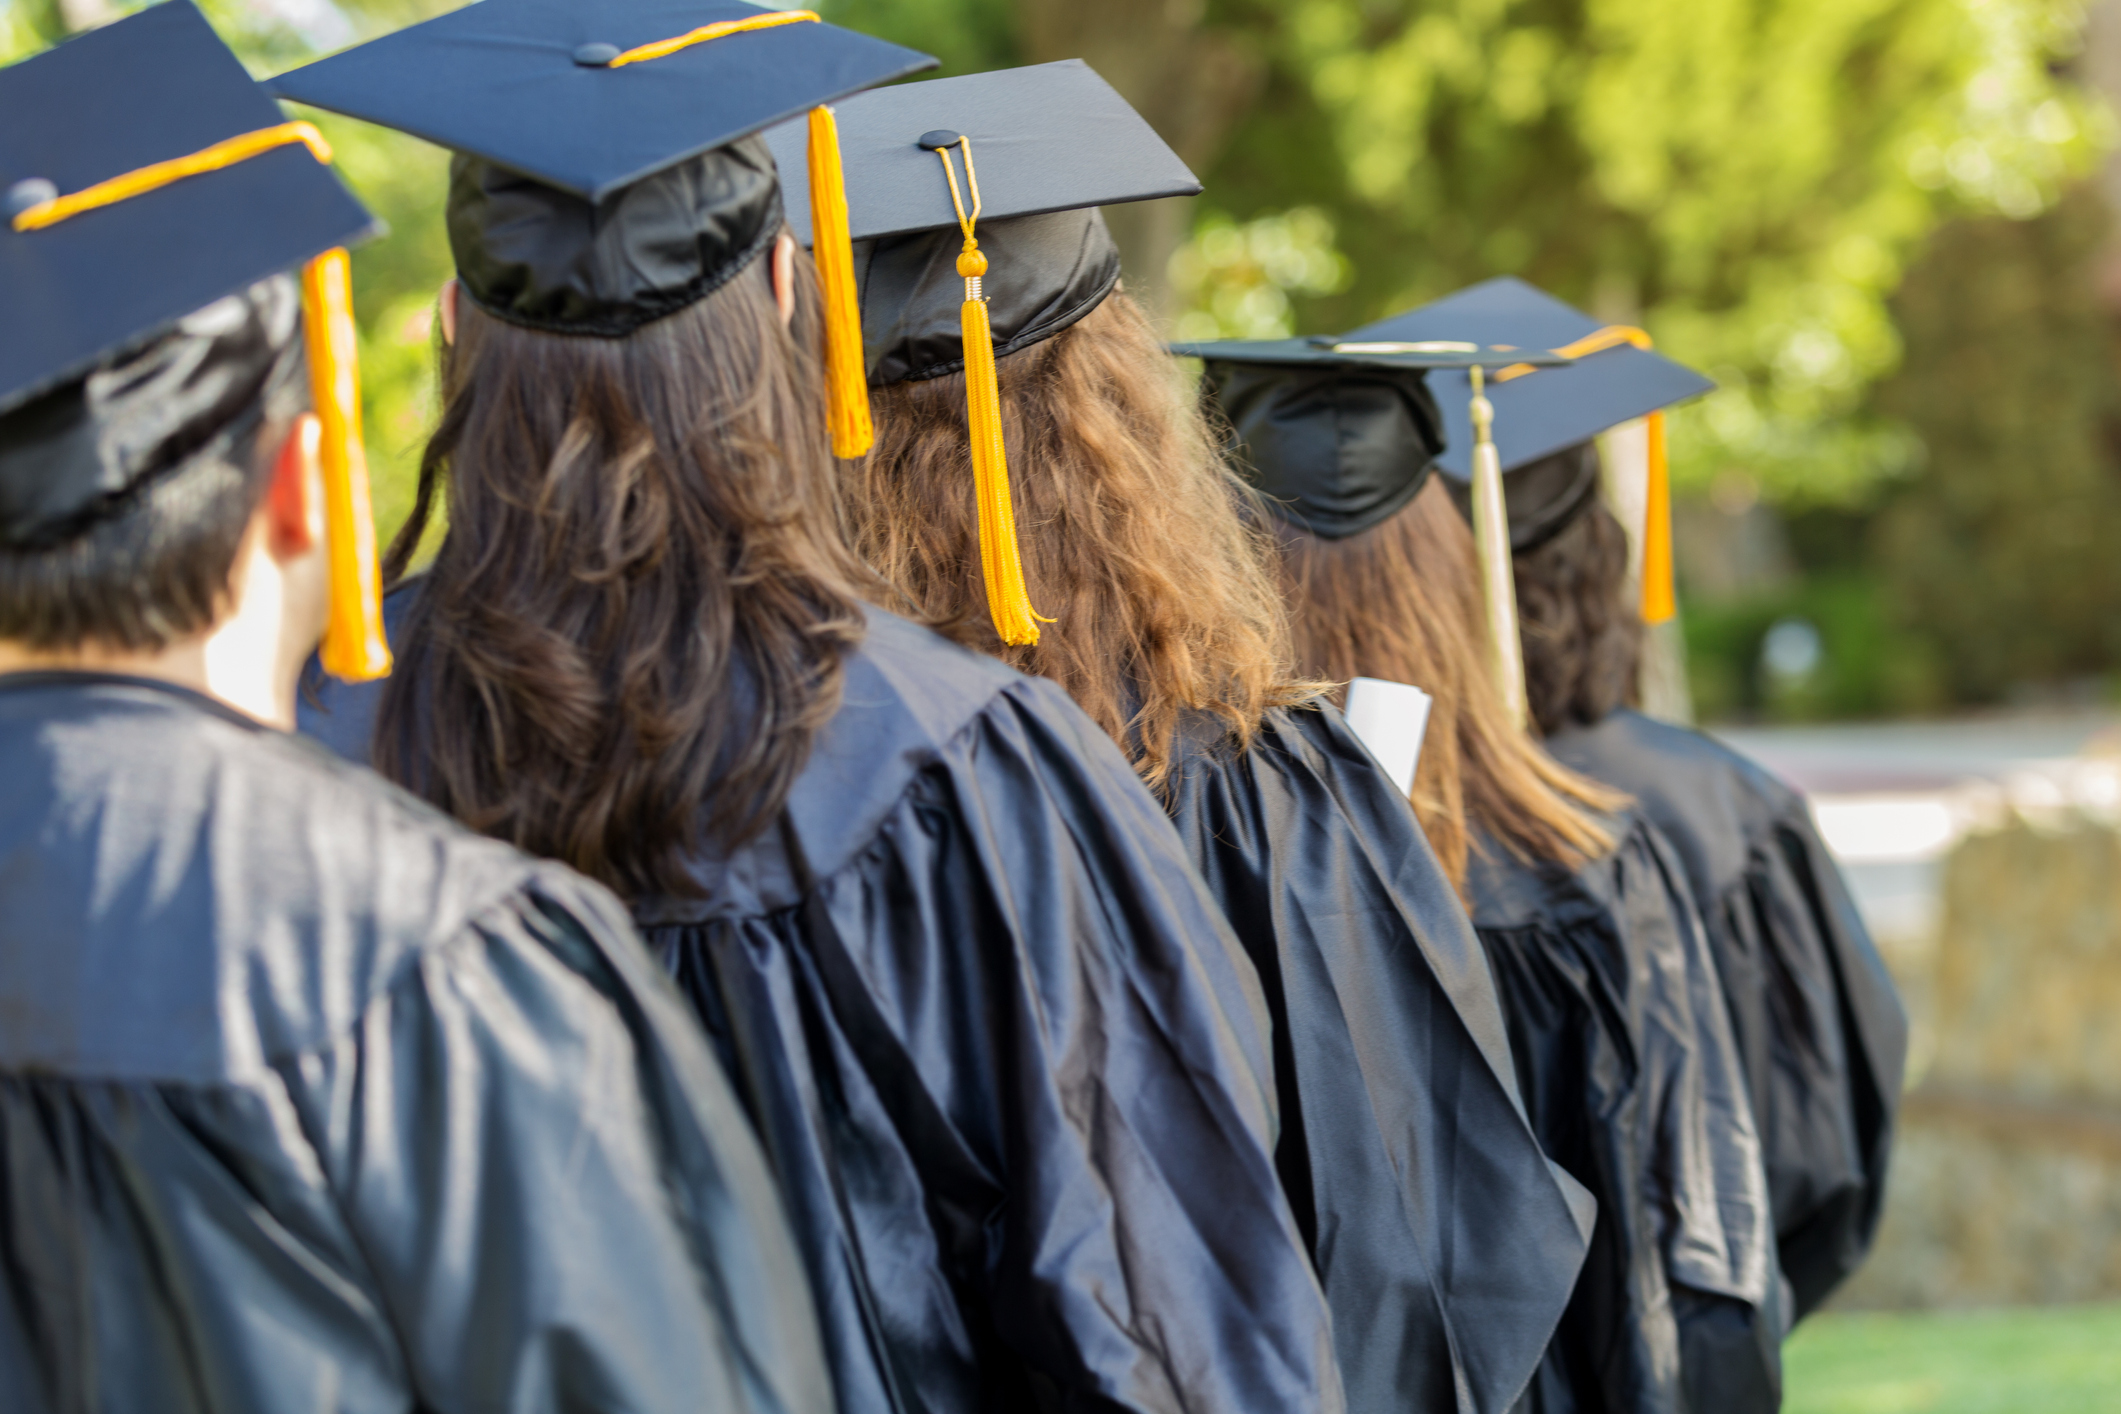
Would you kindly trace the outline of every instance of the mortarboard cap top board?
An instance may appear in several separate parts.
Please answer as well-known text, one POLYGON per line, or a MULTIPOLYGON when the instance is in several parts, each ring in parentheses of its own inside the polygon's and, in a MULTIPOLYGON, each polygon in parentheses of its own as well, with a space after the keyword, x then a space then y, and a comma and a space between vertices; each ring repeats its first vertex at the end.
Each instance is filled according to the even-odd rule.
POLYGON ((16 226, 42 198, 69 197, 156 164, 193 156, 243 136, 285 126, 285 115, 257 86, 190 0, 169 0, 0 70, 0 406, 0 416, 87 374, 106 358, 139 348, 197 310, 374 232, 375 222, 303 140, 283 140, 227 165, 167 183, 33 230, 16 226))
MULTIPOLYGON (((1119 256, 1097 207, 1199 193, 1199 180, 1130 104, 1081 59, 1062 61, 876 89, 838 106, 866 344, 865 365, 871 387, 940 377, 963 370, 960 201, 969 216, 977 187, 976 239, 990 266, 982 290, 997 358, 1056 335, 1098 307, 1120 280, 1119 256), (940 155, 947 149, 960 184, 956 202, 940 155), (969 145, 972 172, 966 174, 962 141, 969 145)), ((785 174, 791 172, 801 133, 786 123, 766 133, 785 174)), ((809 238, 801 217, 790 215, 801 239, 809 238)))
MULTIPOLYGON (((1505 473, 1580 443, 1613 427, 1712 390, 1714 382, 1679 363, 1622 338, 1600 349, 1520 377, 1501 376, 1488 382, 1485 392, 1494 407, 1493 438, 1505 473)), ((1419 341, 1455 339, 1541 350, 1562 350, 1605 332, 1610 326, 1520 280, 1501 276, 1421 307, 1368 325, 1343 336, 1350 341, 1419 341)), ((1438 468, 1456 481, 1470 480, 1473 437, 1469 409, 1472 392, 1469 376, 1461 372, 1439 372, 1432 384, 1446 419, 1447 450, 1438 459, 1438 468)))
MULTIPOLYGON (((1202 184, 1140 114, 1085 62, 1076 59, 907 84, 863 93, 838 107, 852 239, 865 240, 958 228, 958 218, 936 147, 968 137, 980 182, 981 223, 1199 193, 1202 184)), ((784 124, 766 132, 792 191, 799 182, 800 127, 784 124)), ((807 201, 791 200, 791 220, 799 239, 808 244, 807 201)))
POLYGON ((1174 356, 1202 359, 1205 363, 1263 365, 1295 369, 1435 370, 1479 367, 1497 369, 1523 364, 1542 367, 1560 365, 1568 361, 1543 350, 1530 350, 1508 345, 1488 345, 1456 340, 1382 340, 1356 337, 1310 336, 1275 340, 1232 340, 1179 342, 1166 346, 1174 356))
MULTIPOLYGON (((1204 394, 1219 405, 1231 428, 1230 452, 1234 462, 1278 516, 1324 539, 1343 539, 1382 523, 1413 501, 1445 445, 1443 416, 1425 380, 1433 370, 1512 366, 1526 360, 1525 351, 1457 341, 1379 341, 1322 336, 1276 340, 1194 342, 1169 345, 1172 354, 1204 360, 1204 394)), ((1538 364, 1560 364, 1562 359, 1538 353, 1538 364)))
POLYGON ((596 204, 672 166, 864 89, 935 66, 933 57, 820 21, 809 10, 774 11, 728 0, 482 0, 268 80, 277 95, 406 132, 596 204), (733 29, 660 52, 665 44, 725 24, 733 29))
POLYGON ((288 123, 188 0, 172 0, 62 43, 0 74, 0 420, 0 545, 32 549, 77 535, 161 476, 209 457, 244 463, 268 415, 291 416, 311 403, 304 386, 303 295, 289 274, 296 266, 344 268, 339 246, 371 232, 375 223, 320 160, 329 152, 313 129, 288 123))
POLYGON ((825 23, 809 9, 772 10, 721 0, 483 0, 281 76, 271 84, 280 95, 412 133, 454 150, 446 221, 462 289, 479 309, 516 325, 561 334, 618 337, 681 310, 720 288, 771 247, 786 205, 761 129, 808 110, 808 166, 824 174, 810 218, 828 232, 817 253, 825 310, 826 392, 834 452, 846 457, 867 451, 871 435, 835 123, 826 103, 935 65, 933 57, 825 23))

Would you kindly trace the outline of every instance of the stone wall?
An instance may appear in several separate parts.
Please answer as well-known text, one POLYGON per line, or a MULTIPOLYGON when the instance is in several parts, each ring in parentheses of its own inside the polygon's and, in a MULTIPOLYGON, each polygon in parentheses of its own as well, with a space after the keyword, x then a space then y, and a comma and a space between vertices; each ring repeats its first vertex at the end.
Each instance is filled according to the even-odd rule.
POLYGON ((1905 978, 1926 1040, 1924 1066, 1907 1098, 1878 1248, 1837 1300, 1842 1306, 1909 1307, 2072 1301, 2121 1297, 2121 827, 2075 810, 2008 814, 1997 824, 1963 839, 1945 863, 1943 913, 1925 975, 1905 978))

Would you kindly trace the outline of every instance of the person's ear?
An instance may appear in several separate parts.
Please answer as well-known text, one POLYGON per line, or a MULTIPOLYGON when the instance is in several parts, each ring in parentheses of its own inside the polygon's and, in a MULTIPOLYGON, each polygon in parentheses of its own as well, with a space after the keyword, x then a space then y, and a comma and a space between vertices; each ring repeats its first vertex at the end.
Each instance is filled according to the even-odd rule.
POLYGON ((456 277, 451 277, 441 285, 438 297, 438 314, 445 344, 453 346, 456 338, 457 306, 459 283, 456 277))
POLYGON ((774 295, 782 323, 786 326, 791 325, 795 310, 795 270, 796 242, 790 233, 783 229, 776 242, 771 259, 771 277, 774 295))
POLYGON ((303 413, 295 420, 275 457, 265 501, 267 547, 275 559, 284 562, 299 558, 322 544, 325 534, 325 504, 321 458, 321 423, 314 413, 303 413))

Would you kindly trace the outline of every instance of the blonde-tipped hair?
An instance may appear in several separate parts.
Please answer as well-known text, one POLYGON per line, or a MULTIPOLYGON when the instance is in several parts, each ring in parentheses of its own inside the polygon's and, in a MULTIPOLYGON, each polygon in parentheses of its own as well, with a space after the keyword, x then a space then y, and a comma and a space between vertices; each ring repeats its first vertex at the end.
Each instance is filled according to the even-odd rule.
POLYGON ((1615 843, 1594 812, 1616 811, 1627 798, 1560 766, 1509 718, 1486 656, 1475 547, 1469 530, 1440 480, 1434 478, 1408 506, 1383 524, 1345 539, 1331 541, 1292 529, 1280 531, 1282 579, 1292 609, 1299 666, 1340 682, 1359 675, 1412 684, 1431 694, 1433 705, 1410 802, 1447 872, 1464 888, 1472 823, 1522 860, 1551 860, 1573 867, 1607 854, 1615 843))

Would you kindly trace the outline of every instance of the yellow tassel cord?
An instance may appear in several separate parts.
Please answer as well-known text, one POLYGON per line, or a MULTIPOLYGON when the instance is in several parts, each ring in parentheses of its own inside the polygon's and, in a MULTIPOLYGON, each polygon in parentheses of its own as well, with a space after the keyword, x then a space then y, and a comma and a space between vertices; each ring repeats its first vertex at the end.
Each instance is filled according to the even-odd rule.
POLYGON ((1473 390, 1470 415, 1476 437, 1472 455, 1472 496, 1473 526, 1488 623, 1491 667, 1511 720, 1521 727, 1528 722, 1527 695, 1519 630, 1506 502, 1498 451, 1492 439, 1493 403, 1485 396, 1483 370, 1476 365, 1470 371, 1473 390))
POLYGON ((851 250, 850 225, 835 118, 831 108, 821 106, 810 111, 808 157, 814 251, 824 305, 824 352, 829 426, 834 454, 842 459, 863 456, 872 448, 874 439, 857 290, 851 250))
POLYGON ((818 23, 822 17, 811 9, 768 12, 738 20, 724 21, 706 25, 679 36, 639 46, 621 53, 609 61, 606 67, 616 68, 634 63, 658 59, 700 43, 714 41, 734 34, 759 31, 796 23, 818 23))
POLYGON ((327 632, 320 651, 324 670, 347 682, 365 681, 387 676, 393 663, 384 632, 368 471, 361 435, 356 335, 351 306, 348 253, 337 248, 313 259, 304 269, 302 280, 306 343, 315 409, 322 427, 322 455, 330 594, 327 632))
POLYGON ((1035 645, 1039 640, 1038 623, 1056 622, 1037 613, 1029 601, 1016 531, 1001 420, 993 341, 981 283, 989 265, 974 236, 981 202, 968 138, 959 138, 973 207, 967 215, 948 147, 939 150, 965 242, 955 268, 967 285, 960 318, 968 396, 968 427, 975 482, 982 567, 991 616, 1001 640, 1010 645, 1035 645))
POLYGON ((1664 413, 1656 412, 1647 417, 1648 471, 1642 559, 1641 616, 1646 623, 1657 624, 1670 620, 1677 612, 1673 556, 1673 543, 1664 413))
MULTIPOLYGON (((327 634, 320 653, 326 670, 349 682, 387 676, 392 662, 383 629, 368 476, 360 433, 356 335, 351 310, 349 266, 346 251, 334 249, 307 263, 302 274, 305 342, 321 436, 330 599, 327 634)), ((221 170, 279 148, 301 143, 319 163, 330 164, 332 149, 312 123, 294 121, 239 135, 191 154, 124 173, 80 191, 34 204, 15 216, 12 227, 21 232, 41 230, 78 215, 156 191, 190 177, 221 170)))
MULTIPOLYGON (((1670 620, 1677 613, 1665 420, 1661 411, 1647 415, 1648 466, 1642 552, 1641 617, 1653 625, 1670 620)), ((1573 360, 1622 345, 1648 350, 1654 343, 1649 333, 1633 326, 1606 326, 1573 343, 1552 351, 1555 355, 1573 360)), ((1537 372, 1535 365, 1515 364, 1494 375, 1498 383, 1537 372)))
POLYGON ((41 230, 82 213, 115 204, 162 188, 186 178, 223 169, 280 147, 300 143, 308 147, 317 161, 329 166, 333 153, 320 131, 308 122, 290 122, 232 137, 198 152, 124 173, 73 194, 58 196, 29 206, 13 217, 12 228, 20 233, 41 230))

